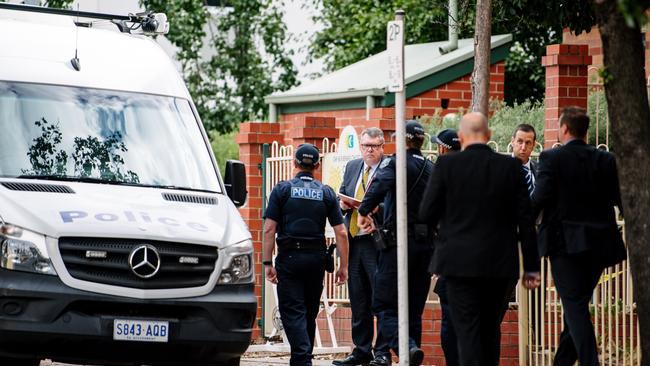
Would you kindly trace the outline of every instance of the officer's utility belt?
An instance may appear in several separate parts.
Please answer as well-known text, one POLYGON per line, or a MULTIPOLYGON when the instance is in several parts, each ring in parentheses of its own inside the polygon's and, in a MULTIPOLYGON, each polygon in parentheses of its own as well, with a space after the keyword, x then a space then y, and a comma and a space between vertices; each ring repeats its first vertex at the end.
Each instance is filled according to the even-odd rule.
POLYGON ((285 239, 278 243, 278 251, 291 250, 319 250, 326 251, 326 246, 325 241, 321 239, 316 240, 290 239, 285 239))

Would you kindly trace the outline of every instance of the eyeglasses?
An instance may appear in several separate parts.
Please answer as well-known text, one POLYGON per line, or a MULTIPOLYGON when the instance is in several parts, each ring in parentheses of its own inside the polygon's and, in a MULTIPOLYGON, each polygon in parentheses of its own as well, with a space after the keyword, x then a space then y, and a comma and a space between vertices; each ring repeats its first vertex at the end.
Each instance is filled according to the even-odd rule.
POLYGON ((382 147, 385 144, 361 144, 361 148, 365 150, 376 150, 382 147))

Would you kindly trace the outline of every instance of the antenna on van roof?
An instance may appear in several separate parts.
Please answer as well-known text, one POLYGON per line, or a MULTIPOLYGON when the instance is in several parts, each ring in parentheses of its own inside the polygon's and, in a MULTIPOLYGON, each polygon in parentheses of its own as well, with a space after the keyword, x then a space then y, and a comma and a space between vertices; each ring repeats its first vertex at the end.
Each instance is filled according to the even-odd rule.
MULTIPOLYGON (((81 65, 80 66, 80 61, 78 57, 78 38, 79 30, 77 26, 76 31, 75 52, 75 57, 71 59, 71 63, 74 69, 78 71, 80 71, 81 65)), ((77 3, 77 23, 79 20, 79 15, 78 17, 79 11, 79 3, 77 3)))

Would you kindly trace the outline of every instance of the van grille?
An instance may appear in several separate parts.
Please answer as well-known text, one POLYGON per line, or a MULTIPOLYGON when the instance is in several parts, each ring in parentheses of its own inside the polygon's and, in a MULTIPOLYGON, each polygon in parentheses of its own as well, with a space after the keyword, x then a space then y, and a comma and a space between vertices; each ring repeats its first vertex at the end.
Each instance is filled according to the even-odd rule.
POLYGON ((163 193, 163 198, 168 201, 191 203, 201 204, 216 205, 217 203, 217 199, 213 197, 182 194, 163 193))
POLYGON ((64 193, 71 194, 75 193, 70 187, 62 185, 41 184, 35 183, 4 182, 0 184, 5 187, 5 188, 16 191, 46 192, 47 193, 64 193))
MULTIPOLYGON (((197 287, 207 284, 210 276, 214 270, 218 255, 217 248, 208 246, 159 241, 105 238, 64 237, 59 239, 59 248, 66 268, 72 277, 81 280, 124 287, 143 289, 163 289, 197 287), (133 272, 129 263, 130 254, 136 249, 145 245, 155 248, 160 258, 159 271, 149 278, 141 278, 133 272)), ((155 258, 150 261, 155 262, 155 258)), ((142 268, 146 272, 147 268, 142 268)))

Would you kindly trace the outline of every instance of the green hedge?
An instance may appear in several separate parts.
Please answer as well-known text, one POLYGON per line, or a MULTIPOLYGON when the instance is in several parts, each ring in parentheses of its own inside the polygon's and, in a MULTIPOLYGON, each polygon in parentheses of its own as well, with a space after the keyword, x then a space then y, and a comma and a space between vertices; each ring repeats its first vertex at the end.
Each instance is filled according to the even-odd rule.
MULTIPOLYGON (((516 126, 522 123, 527 123, 533 125, 537 132, 537 141, 543 144, 544 106, 542 102, 536 102, 526 101, 520 104, 515 104, 512 106, 508 106, 498 101, 492 101, 490 108, 494 112, 489 122, 492 133, 492 140, 498 143, 499 151, 505 151, 511 140, 512 134, 516 126)), ((447 115, 444 118, 437 114, 433 116, 425 116, 419 119, 425 126, 429 134, 434 136, 443 129, 450 128, 457 129, 460 118, 467 111, 461 110, 457 114, 447 115)))
MULTIPOLYGON (((545 112, 543 101, 537 102, 526 101, 509 107, 500 101, 492 101, 490 108, 493 114, 489 122, 492 133, 492 140, 497 142, 500 151, 505 151, 511 140, 512 133, 518 124, 525 123, 533 125, 537 132, 537 142, 543 145, 544 141, 543 137, 545 112)), ((600 91, 592 91, 588 98, 588 111, 591 121, 588 137, 589 144, 603 144, 608 142, 611 151, 611 140, 607 139, 608 128, 607 105, 604 92, 600 91)), ((439 114, 421 117, 420 121, 426 126, 427 132, 433 136, 442 130, 448 128, 453 128, 457 129, 460 118, 467 111, 461 110, 458 114, 447 115, 443 118, 439 114)))
POLYGON ((226 134, 220 134, 214 131, 210 131, 209 134, 211 145, 219 166, 222 177, 225 173, 225 169, 226 161, 232 159, 236 160, 239 159, 239 145, 236 143, 235 138, 238 132, 237 131, 226 134))

